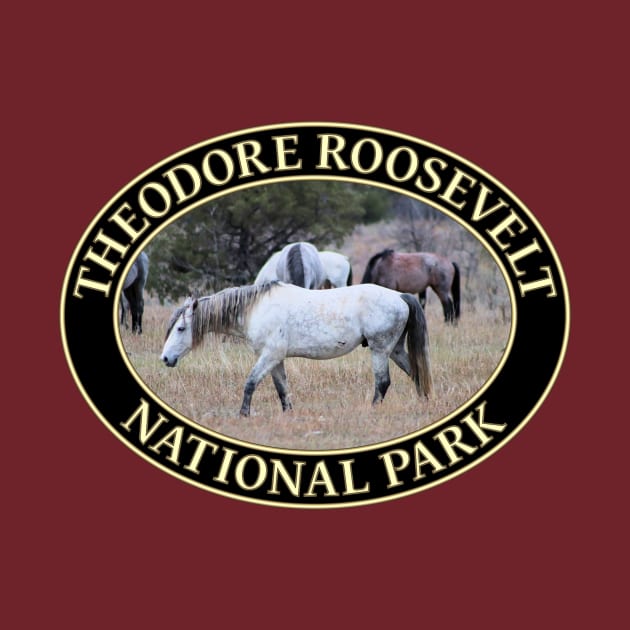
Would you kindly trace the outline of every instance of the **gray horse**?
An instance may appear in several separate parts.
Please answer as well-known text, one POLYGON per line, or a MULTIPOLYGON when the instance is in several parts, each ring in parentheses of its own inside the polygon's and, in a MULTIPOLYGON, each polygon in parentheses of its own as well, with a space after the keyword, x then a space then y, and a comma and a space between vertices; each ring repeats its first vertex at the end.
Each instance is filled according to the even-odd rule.
POLYGON ((142 334, 142 319, 144 308, 144 299, 143 294, 147 279, 149 267, 149 260, 148 255, 142 251, 134 262, 125 280, 121 298, 121 324, 126 326, 127 311, 131 312, 132 328, 132 332, 138 334, 142 334))
POLYGON ((285 246, 280 252, 275 268, 277 280, 309 289, 320 289, 327 278, 316 247, 306 242, 299 242, 285 246))

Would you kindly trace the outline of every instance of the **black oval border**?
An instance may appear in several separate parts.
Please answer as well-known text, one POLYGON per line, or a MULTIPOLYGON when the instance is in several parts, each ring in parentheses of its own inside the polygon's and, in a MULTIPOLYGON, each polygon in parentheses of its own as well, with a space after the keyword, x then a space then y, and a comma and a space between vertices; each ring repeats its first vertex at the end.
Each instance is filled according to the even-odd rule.
MULTIPOLYGON (((181 479, 206 490, 250 502, 290 507, 319 508, 370 504, 415 493, 457 476, 486 458, 513 437, 537 411, 555 381, 567 348, 569 329, 568 294, 564 274, 554 247, 532 214, 514 194, 480 168, 449 151, 413 137, 373 127, 332 123, 298 123, 246 129, 211 139, 170 156, 143 173, 115 195, 90 224, 73 253, 62 290, 60 319, 63 345, 74 379, 94 412, 117 437, 146 460, 181 479), (335 451, 310 451, 279 449, 241 442, 208 430, 177 414, 139 383, 122 352, 115 318, 118 288, 134 258, 158 231, 212 196, 228 194, 247 186, 298 179, 334 179, 383 186, 435 205, 473 233, 498 262, 510 289, 513 321, 509 347, 498 369, 480 392, 449 416, 415 433, 385 443, 335 451), (365 137, 375 139, 387 155, 402 143, 424 157, 435 157, 446 161, 445 180, 459 170, 474 175, 478 183, 500 193, 527 226, 523 247, 534 235, 542 249, 540 256, 553 264, 551 272, 558 297, 549 299, 543 291, 523 295, 515 288, 518 278, 501 262, 505 254, 484 233, 496 223, 496 218, 482 220, 471 225, 470 220, 444 207, 444 203, 407 185, 394 184, 382 168, 373 173, 336 171, 324 174, 310 164, 296 172, 257 174, 248 180, 221 186, 162 218, 140 239, 130 245, 113 276, 103 275, 102 282, 112 281, 106 309, 102 293, 86 291, 82 299, 73 298, 70 287, 74 287, 82 258, 99 230, 116 231, 106 219, 124 200, 137 198, 138 192, 146 183, 158 181, 163 172, 185 161, 199 164, 199 156, 217 148, 228 152, 237 141, 257 141, 263 149, 259 157, 265 164, 273 164, 274 135, 299 136, 297 159, 315 155, 318 145, 317 134, 342 134, 350 148, 365 137), (152 423, 162 414, 165 431, 180 427, 183 438, 177 463, 143 445, 139 435, 121 426, 139 410, 139 404, 145 405, 152 423), (487 432, 488 442, 480 441, 473 455, 458 452, 461 458, 446 466, 448 458, 436 445, 442 444, 438 435, 457 426, 466 432, 470 425, 461 421, 468 417, 479 418, 482 409, 485 422, 506 427, 502 432, 487 432), (303 480, 319 479, 314 497, 287 492, 270 495, 266 481, 258 488, 251 487, 261 466, 269 466, 272 460, 280 461, 289 472, 301 467, 303 480), (444 466, 416 479, 414 461, 419 444, 430 451, 444 466), (219 447, 216 456, 207 449, 194 471, 187 469, 201 440, 208 440, 219 447), (397 473, 395 486, 383 463, 389 458, 398 465, 408 454, 411 462, 397 473), (243 473, 240 486, 233 478, 238 461, 243 473), (225 485, 220 479, 225 462, 230 463, 225 485), (230 462, 226 453, 235 452, 230 462), (333 488, 337 494, 325 494, 333 488)), ((464 439, 480 437, 469 430, 464 439)))

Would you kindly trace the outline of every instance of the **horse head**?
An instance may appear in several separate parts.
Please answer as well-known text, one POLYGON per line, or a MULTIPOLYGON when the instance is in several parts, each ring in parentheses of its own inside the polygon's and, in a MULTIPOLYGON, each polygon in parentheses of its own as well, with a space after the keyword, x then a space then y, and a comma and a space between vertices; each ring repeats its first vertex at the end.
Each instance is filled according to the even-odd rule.
POLYGON ((165 343, 163 349, 160 359, 169 367, 175 367, 179 359, 186 355, 191 349, 193 345, 193 321, 194 313, 198 305, 198 299, 189 295, 183 306, 175 310, 168 324, 165 343))

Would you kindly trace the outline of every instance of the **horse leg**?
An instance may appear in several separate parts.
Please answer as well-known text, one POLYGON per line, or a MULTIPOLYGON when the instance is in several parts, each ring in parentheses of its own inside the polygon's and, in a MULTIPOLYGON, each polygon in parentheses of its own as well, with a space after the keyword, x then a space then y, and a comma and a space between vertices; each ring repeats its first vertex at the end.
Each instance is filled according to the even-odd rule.
POLYGON ((131 313, 131 329, 132 333, 136 333, 138 330, 138 309, 139 307, 137 294, 134 286, 133 285, 125 290, 125 296, 128 301, 129 312, 131 313))
POLYGON ((442 305, 444 314, 444 322, 448 323, 452 321, 453 315, 453 309, 452 302, 450 298, 446 298, 446 299, 442 301, 442 305))
POLYGON ((411 375, 411 367, 408 355, 404 346, 406 335, 405 333, 402 334, 390 356, 396 365, 409 376, 411 375))
POLYGON ((438 294, 440 300, 443 308, 444 318, 445 323, 455 323, 455 308, 453 300, 449 294, 443 291, 439 291, 438 294))
POLYGON ((242 405, 240 411, 240 416, 250 416, 250 411, 251 399, 256 388, 262 379, 280 363, 267 353, 263 353, 259 357, 249 374, 245 384, 242 405))
POLYGON ((288 397, 288 391, 286 371, 285 372, 284 362, 282 361, 270 371, 271 373, 274 385, 279 396, 283 411, 292 410, 292 405, 288 397))
POLYGON ((131 305, 132 321, 132 332, 138 334, 142 334, 142 320, 144 305, 143 296, 141 290, 139 291, 137 287, 133 287, 133 301, 130 301, 131 305))
POLYGON ((418 296, 420 304, 424 311, 426 304, 426 289, 418 293, 418 296))
POLYGON ((123 291, 121 295, 120 306, 120 325, 127 329, 129 328, 127 320, 127 314, 129 310, 129 303, 123 291))
POLYGON ((444 304, 443 308, 445 315, 445 321, 449 323, 455 324, 455 309, 453 301, 451 297, 449 296, 446 301, 445 306, 444 304))
POLYGON ((137 320, 136 324, 138 329, 136 330, 137 334, 142 334, 142 321, 144 306, 144 301, 142 293, 138 296, 137 305, 137 320))
POLYGON ((388 355, 387 353, 375 352, 373 349, 372 354, 372 364, 375 380, 375 392, 372 404, 375 405, 382 402, 389 387, 391 382, 389 372, 388 355))

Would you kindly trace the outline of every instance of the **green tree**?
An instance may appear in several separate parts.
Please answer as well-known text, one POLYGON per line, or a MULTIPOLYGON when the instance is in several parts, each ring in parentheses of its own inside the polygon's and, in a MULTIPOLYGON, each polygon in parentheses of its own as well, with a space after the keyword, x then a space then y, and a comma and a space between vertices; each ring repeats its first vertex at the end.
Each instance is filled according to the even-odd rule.
POLYGON ((318 247, 339 246, 358 222, 379 220, 388 210, 388 193, 380 189, 334 181, 305 181, 256 186, 215 199, 190 212, 166 228, 149 244, 148 251, 152 262, 147 288, 155 292, 161 300, 167 297, 176 299, 194 290, 204 293, 252 282, 260 268, 271 254, 290 242, 307 241, 318 247))

